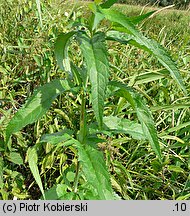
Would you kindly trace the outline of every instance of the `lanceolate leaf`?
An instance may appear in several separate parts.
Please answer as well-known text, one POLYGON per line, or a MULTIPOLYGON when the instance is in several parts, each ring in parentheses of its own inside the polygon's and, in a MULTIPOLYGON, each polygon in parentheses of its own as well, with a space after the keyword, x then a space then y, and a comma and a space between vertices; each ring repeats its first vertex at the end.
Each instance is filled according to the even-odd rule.
POLYGON ((45 134, 41 137, 40 142, 45 142, 49 143, 53 145, 56 145, 62 142, 64 142, 69 140, 73 137, 71 137, 72 131, 67 130, 63 130, 65 131, 62 131, 50 134, 45 134))
POLYGON ((118 2, 118 0, 107 0, 106 2, 100 5, 102 8, 106 9, 111 7, 114 3, 118 2))
POLYGON ((31 148, 29 148, 27 152, 27 155, 30 169, 40 189, 42 193, 44 200, 45 198, 45 196, 43 187, 41 179, 38 168, 37 164, 38 158, 37 153, 35 147, 31 148))
POLYGON ((104 19, 104 15, 101 13, 97 11, 96 12, 93 16, 92 18, 93 18, 92 30, 95 30, 98 25, 101 21, 102 20, 104 19))
POLYGON ((51 134, 47 134, 43 135, 40 141, 40 143, 46 142, 56 146, 57 149, 63 146, 65 147, 75 144, 79 143, 78 142, 78 141, 72 137, 72 134, 74 132, 67 129, 66 130, 59 132, 51 134))
POLYGON ((128 44, 131 39, 132 41, 133 36, 128 34, 123 33, 115 30, 111 30, 107 32, 106 35, 106 39, 109 40, 115 41, 119 42, 123 44, 128 44))
POLYGON ((104 158, 103 157, 102 152, 101 152, 89 145, 83 145, 79 143, 77 146, 78 150, 79 157, 79 161, 81 161, 82 167, 82 169, 84 173, 88 183, 92 185, 98 197, 98 199, 105 200, 113 200, 117 198, 113 195, 113 193, 111 185, 109 173, 108 173, 104 158))
POLYGON ((102 20, 104 19, 104 15, 100 12, 99 11, 98 7, 99 8, 96 4, 92 4, 90 7, 90 8, 93 13, 91 17, 89 19, 89 26, 91 31, 94 31, 97 27, 98 25, 101 21, 102 20))
MULTIPOLYGON (((128 18, 123 14, 117 11, 109 9, 101 9, 102 12, 108 20, 119 24, 124 27, 123 30, 132 36, 132 40, 129 40, 128 34, 127 37, 127 42, 128 42, 149 52, 155 56, 160 62, 170 73, 172 77, 173 77, 184 92, 186 94, 188 93, 187 92, 182 80, 182 78, 175 64, 171 59, 167 52, 166 52, 164 48, 155 41, 147 38, 140 32, 138 31, 130 20, 129 18, 128 18)), ((116 41, 117 39, 117 34, 116 36, 116 41)))
POLYGON ((51 104, 56 97, 63 92, 70 89, 70 88, 67 81, 65 80, 55 80, 48 83, 43 86, 38 88, 21 109, 19 109, 9 123, 6 129, 6 141, 8 142, 10 137, 13 133, 17 132, 23 128, 25 126, 34 122, 43 116, 49 108, 50 108, 51 104))
POLYGON ((92 105, 99 127, 102 127, 103 119, 103 112, 104 104, 105 92, 108 81, 109 75, 109 64, 107 55, 107 51, 105 45, 105 37, 103 33, 102 33, 97 32, 92 38, 90 38, 85 34, 83 34, 79 35, 80 46, 82 50, 85 60, 87 66, 88 74, 90 78, 91 87, 92 105))
POLYGON ((86 68, 82 67, 84 68, 80 68, 71 62, 71 67, 72 73, 76 83, 77 83, 78 87, 79 85, 81 86, 82 84, 85 88, 87 85, 87 81, 88 83, 87 77, 87 73, 86 68))
POLYGON ((137 114, 137 116, 142 126, 145 137, 148 139, 153 149, 161 162, 162 159, 161 158, 161 153, 158 138, 157 133, 151 113, 148 108, 139 94, 135 92, 124 84, 116 82, 110 82, 110 85, 114 85, 114 86, 118 87, 117 94, 118 96, 126 98, 135 110, 137 114))
POLYGON ((152 14, 156 12, 157 11, 151 11, 145 14, 141 14, 143 15, 129 17, 129 20, 135 25, 147 18, 151 16, 152 14))
POLYGON ((125 133, 130 135, 135 139, 144 139, 145 137, 142 128, 142 126, 138 123, 134 121, 131 121, 127 119, 120 118, 116 116, 106 116, 108 117, 104 117, 103 120, 104 123, 109 129, 114 131, 118 133, 125 133))
POLYGON ((61 69, 67 71, 65 72, 71 73, 69 60, 68 55, 68 49, 67 51, 68 44, 70 40, 76 32, 75 31, 71 31, 73 32, 65 33, 60 34, 55 43, 55 55, 58 65, 61 69))

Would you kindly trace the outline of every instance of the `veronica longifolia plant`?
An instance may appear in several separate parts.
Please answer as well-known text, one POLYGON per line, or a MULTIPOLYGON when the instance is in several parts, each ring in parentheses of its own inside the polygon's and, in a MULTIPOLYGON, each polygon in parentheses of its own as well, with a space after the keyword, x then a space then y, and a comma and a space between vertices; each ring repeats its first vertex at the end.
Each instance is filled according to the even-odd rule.
MULTIPOLYGON (((18 110, 7 126, 6 135, 7 148, 11 149, 10 140, 12 134, 20 130, 27 125, 32 123, 41 118, 50 107, 55 98, 62 93, 70 91, 79 95, 81 104, 79 124, 80 126, 78 132, 66 129, 58 133, 44 135, 39 143, 28 150, 28 157, 29 165, 35 179, 39 186, 45 199, 45 195, 37 164, 38 157, 36 147, 44 143, 49 143, 53 145, 72 146, 76 148, 78 153, 78 162, 76 168, 76 173, 71 194, 70 199, 75 199, 77 194, 78 199, 119 199, 114 193, 111 185, 109 173, 104 160, 102 152, 97 149, 97 142, 101 142, 97 135, 107 132, 111 134, 123 133, 128 134, 135 139, 147 139, 160 162, 162 158, 157 133, 152 116, 150 111, 144 102, 140 94, 126 84, 115 81, 110 81, 110 72, 108 56, 108 51, 106 47, 106 41, 114 41, 135 46, 148 52, 157 58, 162 65, 166 68, 182 90, 186 95, 186 91, 181 76, 176 66, 162 46, 155 41, 147 38, 140 32, 136 29, 135 25, 152 14, 152 12, 136 17, 128 17, 120 12, 110 8, 117 0, 109 0, 104 3, 98 1, 89 5, 92 11, 92 15, 85 23, 81 22, 74 23, 75 30, 60 34, 55 43, 55 54, 57 62, 60 68, 68 74, 68 78, 64 80, 58 79, 52 81, 37 89, 22 108, 18 110), (136 112, 139 123, 126 119, 119 118, 117 115, 104 116, 104 103, 107 96, 120 97, 125 98, 134 110, 136 112), (68 49, 72 42, 74 39, 79 45, 83 58, 83 65, 79 67, 73 63, 69 56, 68 49), (111 29, 99 31, 98 27, 104 18, 112 23, 111 29), (94 119, 87 123, 87 110, 86 106, 87 102, 91 105, 94 113, 94 119), (81 175, 83 175, 87 185, 81 189, 78 182, 81 175)), ((60 198, 64 199, 67 198, 67 190, 63 190, 60 198)))

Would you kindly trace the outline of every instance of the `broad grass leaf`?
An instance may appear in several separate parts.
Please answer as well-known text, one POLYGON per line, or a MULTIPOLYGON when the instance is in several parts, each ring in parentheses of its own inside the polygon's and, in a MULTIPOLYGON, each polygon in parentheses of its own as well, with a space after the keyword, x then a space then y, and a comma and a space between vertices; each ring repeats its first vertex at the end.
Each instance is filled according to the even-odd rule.
MULTIPOLYGON (((143 84, 146 83, 154 81, 159 79, 166 78, 168 77, 169 73, 169 71, 165 69, 162 69, 164 70, 150 72, 146 72, 138 75, 135 79, 135 85, 143 84)), ((129 80, 133 79, 132 78, 132 77, 133 76, 129 77, 129 80)))
POLYGON ((40 189, 44 199, 45 199, 45 196, 43 187, 41 178, 39 172, 37 164, 39 163, 37 163, 38 159, 38 156, 36 150, 36 149, 34 146, 33 148, 29 148, 27 152, 27 156, 30 169, 34 177, 34 178, 40 189))
POLYGON ((168 168, 168 170, 178 173, 185 173, 184 169, 181 168, 181 167, 173 165, 169 165, 168 168))
POLYGON ((109 65, 107 51, 105 44, 105 37, 104 33, 100 32, 98 32, 91 38, 90 38, 85 34, 80 34, 78 38, 79 40, 81 49, 87 66, 87 72, 90 78, 91 88, 92 106, 99 126, 101 129, 103 122, 103 114, 105 94, 109 76, 109 65))
MULTIPOLYGON (((164 139, 167 140, 175 140, 175 142, 176 140, 178 147, 181 143, 184 147, 185 141, 176 136, 168 135, 164 135, 161 133, 160 132, 159 136, 163 141, 164 139)), ((171 148, 175 147, 177 145, 171 145, 171 148)), ((184 162, 183 158, 182 158, 179 156, 180 159, 184 162)))
POLYGON ((107 116, 109 117, 104 117, 103 120, 104 124, 111 130, 113 130, 119 133, 125 133, 130 135, 135 139, 140 139, 140 140, 145 138, 142 128, 141 124, 138 123, 134 121, 131 121, 127 119, 122 119, 116 116, 107 116))
POLYGON ((137 116, 142 126, 143 131, 145 136, 151 144, 152 148, 158 157, 159 160, 162 161, 161 152, 156 129, 154 123, 152 115, 150 111, 139 94, 134 91, 133 90, 133 89, 128 87, 124 84, 117 82, 110 82, 110 85, 112 85, 116 87, 118 87, 118 89, 116 92, 116 93, 118 96, 126 98, 132 106, 136 112, 137 114, 137 116))
POLYGON ((102 152, 101 152, 89 145, 83 145, 79 143, 78 143, 77 147, 79 156, 79 161, 81 162, 83 171, 85 176, 88 183, 91 184, 98 196, 98 199, 103 200, 113 200, 117 198, 113 195, 113 193, 110 180, 110 176, 107 169, 103 156, 102 152))
POLYGON ((63 70, 64 70, 70 74, 71 74, 71 70, 70 65, 68 54, 68 45, 70 41, 70 40, 74 35, 76 32, 74 31, 72 31, 68 33, 63 33, 59 35, 55 43, 55 57, 57 61, 58 66, 63 70))
MULTIPOLYGON (((159 61, 170 73, 184 93, 187 94, 187 91, 182 80, 181 74, 180 73, 175 64, 172 60, 169 55, 162 46, 155 41, 147 38, 140 32, 137 30, 133 24, 130 19, 123 14, 117 11, 109 9, 101 9, 101 12, 105 15, 105 19, 106 18, 112 22, 118 23, 119 25, 123 26, 123 31, 132 36, 132 40, 129 40, 129 36, 127 34, 126 37, 127 43, 131 44, 147 51, 156 57, 159 61)), ((116 41, 117 39, 117 34, 116 36, 116 41)))
POLYGON ((190 107, 190 103, 185 103, 187 104, 179 104, 165 105, 159 106, 151 107, 151 111, 154 112, 162 110, 174 110, 174 111, 179 109, 188 108, 190 107))
POLYGON ((23 107, 19 109, 10 121, 6 129, 6 142, 8 143, 10 137, 13 133, 17 132, 23 128, 25 126, 34 122, 43 116, 49 108, 50 108, 51 104, 56 97, 63 92, 70 89, 68 82, 65 80, 54 80, 50 82, 41 87, 39 87, 29 99, 23 107))
POLYGON ((188 128, 188 130, 190 129, 188 127, 190 126, 190 121, 187 122, 183 123, 182 123, 174 127, 167 129, 166 132, 165 131, 161 133, 163 134, 165 134, 168 133, 166 134, 179 131, 184 128, 188 128))

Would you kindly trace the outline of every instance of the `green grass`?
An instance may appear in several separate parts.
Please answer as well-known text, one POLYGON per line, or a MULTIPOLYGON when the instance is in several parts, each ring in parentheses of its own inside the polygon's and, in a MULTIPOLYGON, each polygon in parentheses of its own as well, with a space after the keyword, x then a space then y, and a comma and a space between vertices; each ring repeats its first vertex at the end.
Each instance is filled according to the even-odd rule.
MULTIPOLYGON (((105 159, 111 174, 113 189, 124 199, 189 199, 190 183, 190 153, 189 149, 190 127, 189 96, 184 96, 176 84, 161 67, 157 60, 145 52, 133 47, 110 43, 108 45, 110 53, 109 59, 112 65, 117 65, 111 69, 112 78, 123 81, 134 87, 144 95, 147 103, 152 111, 156 124, 162 153, 165 157, 162 167, 147 142, 134 140, 130 136, 122 135, 114 136, 100 147, 104 153, 105 159)), ((9 120, 32 93, 36 87, 58 77, 66 77, 57 67, 54 55, 54 42, 60 32, 66 32, 69 25, 69 14, 71 20, 75 20, 77 16, 88 16, 89 12, 83 9, 87 3, 82 3, 80 7, 76 7, 73 12, 74 4, 68 9, 67 2, 63 3, 55 1, 48 4, 42 4, 42 13, 43 27, 41 27, 35 3, 28 1, 10 1, 1 1, 0 14, 0 106, 0 147, 4 144, 5 128, 9 120)), ((16 156, 0 150, 0 154, 5 162, 0 161, 0 177, 2 172, 4 179, 0 179, 0 199, 11 199, 15 196, 19 199, 39 199, 41 194, 27 163, 27 149, 39 142, 40 136, 45 133, 54 133, 62 129, 64 124, 75 130, 79 127, 77 120, 80 114, 78 100, 72 95, 65 93, 56 100, 48 113, 40 120, 14 135, 12 142, 13 149, 18 153, 16 156)), ((189 40, 190 30, 190 12, 171 9, 160 13, 142 23, 138 26, 143 32, 158 41, 166 48, 177 64, 184 79, 186 87, 189 93, 190 44, 189 40)), ((45 190, 52 187, 56 183, 68 182, 70 178, 66 174, 75 170, 77 157, 75 149, 71 147, 58 149, 55 153, 51 145, 47 144, 38 150, 38 166, 45 190)), ((129 16, 141 14, 143 7, 117 5, 118 9, 129 16)), ((121 117, 134 118, 134 114, 125 101, 121 101, 121 117)), ((110 110, 110 101, 106 101, 105 113, 118 112, 118 101, 114 100, 110 110)), ((79 57, 75 56, 75 62, 80 63, 80 54, 77 47, 74 43, 72 49, 78 51, 79 57)), ((154 8, 145 8, 143 12, 152 10, 154 8)))

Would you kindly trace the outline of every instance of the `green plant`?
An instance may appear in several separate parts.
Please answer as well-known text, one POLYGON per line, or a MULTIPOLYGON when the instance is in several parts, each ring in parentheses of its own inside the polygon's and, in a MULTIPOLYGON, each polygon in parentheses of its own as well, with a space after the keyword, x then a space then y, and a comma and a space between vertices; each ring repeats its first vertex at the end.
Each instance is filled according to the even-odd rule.
MULTIPOLYGON (((93 13, 87 21, 81 18, 72 24, 74 29, 67 33, 62 33, 57 39, 55 45, 55 54, 59 67, 67 73, 67 79, 56 79, 38 88, 22 108, 18 110, 7 126, 6 131, 4 150, 16 154, 12 148, 11 141, 11 135, 17 132, 27 125, 33 123, 42 117, 47 111, 55 99, 58 95, 65 94, 69 94, 80 106, 80 116, 79 123, 73 128, 66 128, 56 133, 43 135, 35 146, 28 148, 27 155, 27 159, 32 173, 41 191, 44 198, 71 199, 118 199, 118 197, 113 191, 108 170, 106 166, 102 152, 98 150, 99 143, 105 143, 107 139, 113 135, 122 134, 128 134, 135 139, 140 140, 144 139, 148 140, 158 159, 159 163, 162 163, 162 158, 157 133, 151 113, 140 94, 131 86, 114 80, 110 80, 109 57, 106 45, 106 41, 115 41, 124 44, 130 44, 147 51, 158 59, 163 66, 167 69, 186 95, 186 91, 181 76, 177 68, 165 50, 156 42, 147 38, 135 28, 135 25, 152 14, 152 12, 145 15, 128 18, 123 14, 110 8, 117 0, 109 0, 104 3, 97 2, 89 6, 93 13), (77 153, 78 157, 75 171, 71 168, 66 174, 67 180, 62 184, 55 184, 49 191, 45 192, 43 186, 38 167, 38 151, 46 143, 51 144, 55 152, 60 148, 72 147, 77 153), (120 118, 120 111, 126 102, 134 110, 134 114, 131 119, 120 118), (74 54, 69 52, 69 46, 72 50, 71 39, 76 41, 80 49, 77 54, 83 56, 79 63, 74 58, 74 54), (118 107, 113 111, 109 102, 109 107, 104 108, 104 103, 109 101, 109 99, 118 101, 118 107), (111 26, 106 29, 98 25, 105 19, 112 22, 111 26), (137 116, 140 124, 134 120, 137 116), (73 56, 73 61, 69 58, 73 56)), ((17 154, 16 159, 17 163, 23 163, 19 158, 17 154)))
POLYGON ((166 6, 170 5, 175 4, 175 7, 178 8, 187 8, 190 2, 189 0, 158 0, 160 1, 156 0, 134 0, 136 1, 132 0, 120 0, 117 2, 121 3, 130 4, 137 4, 141 5, 152 4, 153 5, 157 4, 161 6, 166 6))

